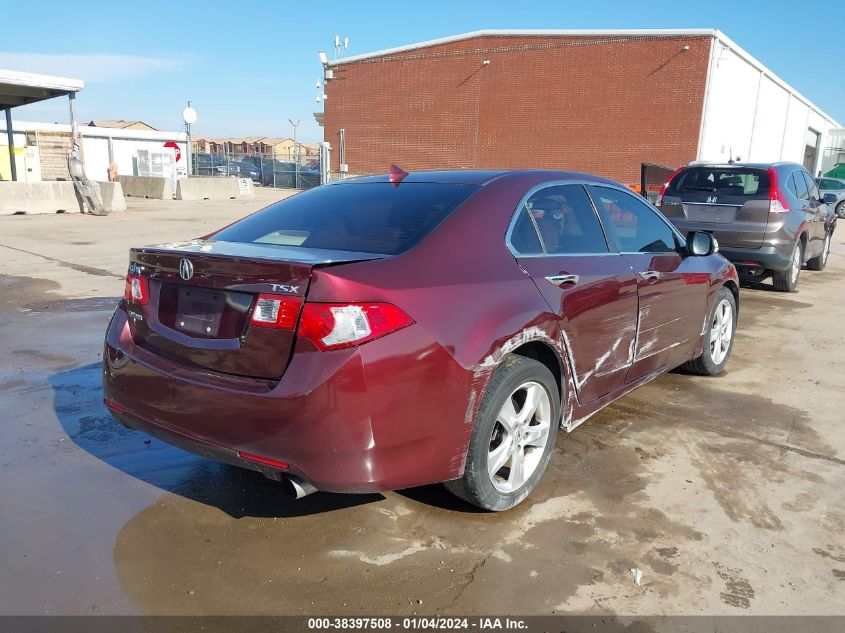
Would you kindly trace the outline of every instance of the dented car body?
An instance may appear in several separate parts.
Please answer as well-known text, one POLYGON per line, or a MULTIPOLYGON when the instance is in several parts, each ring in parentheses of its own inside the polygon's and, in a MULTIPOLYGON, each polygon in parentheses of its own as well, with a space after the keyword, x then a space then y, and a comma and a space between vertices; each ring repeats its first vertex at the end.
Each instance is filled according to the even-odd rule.
POLYGON ((131 250, 127 293, 108 326, 103 365, 105 403, 121 422, 208 457, 293 482, 296 491, 371 492, 467 478, 476 442, 484 446, 479 469, 489 473, 498 501, 482 502, 465 491, 461 496, 491 510, 514 506, 536 485, 526 469, 510 487, 497 485, 521 468, 537 446, 543 416, 554 421, 541 449, 550 454, 558 426, 570 431, 603 406, 663 372, 711 353, 719 372, 730 350, 738 303, 737 271, 711 247, 697 253, 650 205, 612 181, 577 173, 546 171, 454 171, 354 179, 298 194, 200 240, 131 250), (523 382, 500 397, 508 411, 524 412, 519 429, 501 411, 493 413, 493 432, 474 440, 508 358, 530 359, 523 382), (494 472, 495 451, 503 452, 505 437, 511 461, 494 472), (733 314, 713 317, 720 296, 733 314), (527 411, 536 390, 546 399, 527 411), (537 364, 545 374, 530 374, 537 364))

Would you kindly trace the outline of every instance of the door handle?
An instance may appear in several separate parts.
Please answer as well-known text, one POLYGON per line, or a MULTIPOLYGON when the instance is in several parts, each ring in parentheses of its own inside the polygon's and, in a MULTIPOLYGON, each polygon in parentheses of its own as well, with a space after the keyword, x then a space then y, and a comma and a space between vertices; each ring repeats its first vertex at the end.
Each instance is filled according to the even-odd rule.
POLYGON ((558 286, 569 285, 573 285, 577 284, 579 280, 579 276, 574 274, 566 274, 562 275, 558 275, 548 276, 544 278, 554 285, 558 286))
POLYGON ((652 270, 645 270, 647 271, 642 271, 638 273, 640 277, 644 280, 648 281, 652 281, 657 280, 660 276, 660 272, 652 270))

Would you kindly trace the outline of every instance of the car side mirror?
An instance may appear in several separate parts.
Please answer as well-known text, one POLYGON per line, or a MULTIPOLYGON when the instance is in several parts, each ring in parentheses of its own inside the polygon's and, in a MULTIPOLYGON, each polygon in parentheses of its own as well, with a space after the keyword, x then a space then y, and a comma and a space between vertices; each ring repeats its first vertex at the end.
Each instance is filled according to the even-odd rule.
POLYGON ((837 202, 837 198, 835 194, 830 193, 827 193, 823 194, 821 202, 825 203, 826 204, 834 204, 837 202))
POLYGON ((718 252, 718 243, 715 237, 709 233, 701 231, 694 231, 689 233, 687 240, 688 249, 691 255, 698 256, 706 256, 718 252))

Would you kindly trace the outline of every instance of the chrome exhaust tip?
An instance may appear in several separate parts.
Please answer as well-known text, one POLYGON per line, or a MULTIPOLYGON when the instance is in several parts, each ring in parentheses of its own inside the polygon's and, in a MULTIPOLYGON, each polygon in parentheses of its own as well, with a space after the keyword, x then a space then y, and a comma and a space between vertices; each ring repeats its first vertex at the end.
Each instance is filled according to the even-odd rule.
POLYGON ((317 488, 313 486, 310 482, 294 475, 287 475, 285 478, 287 492, 295 499, 300 499, 317 491, 317 488))

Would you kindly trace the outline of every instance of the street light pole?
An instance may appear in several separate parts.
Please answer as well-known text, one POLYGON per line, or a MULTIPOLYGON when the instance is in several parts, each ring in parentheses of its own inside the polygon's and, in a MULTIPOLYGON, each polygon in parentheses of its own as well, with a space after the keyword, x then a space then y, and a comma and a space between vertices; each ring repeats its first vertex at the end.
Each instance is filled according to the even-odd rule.
POLYGON ((293 126, 293 147, 294 151, 295 173, 295 180, 294 182, 295 188, 298 188, 299 182, 299 155, 297 143, 296 138, 297 132, 297 128, 302 120, 298 120, 294 123, 292 119, 289 119, 289 123, 293 126))
POLYGON ((190 99, 187 103, 187 107, 183 111, 183 120, 186 126, 187 144, 187 150, 186 154, 187 158, 187 174, 188 176, 192 175, 192 152, 191 129, 191 125, 196 122, 197 118, 196 110, 191 105, 190 99))

